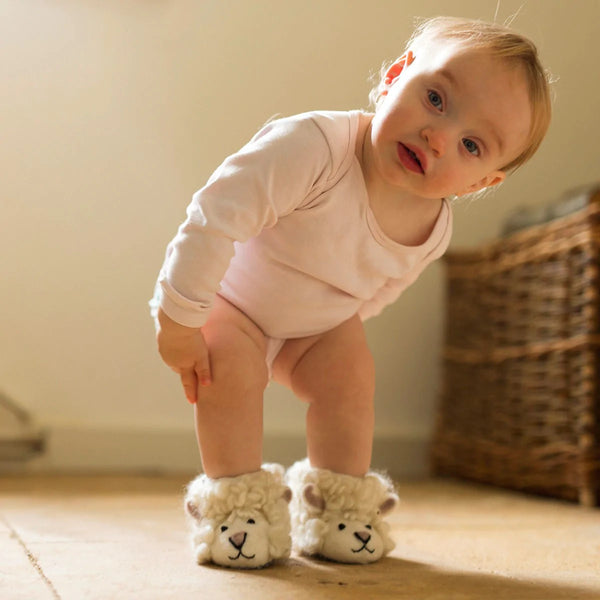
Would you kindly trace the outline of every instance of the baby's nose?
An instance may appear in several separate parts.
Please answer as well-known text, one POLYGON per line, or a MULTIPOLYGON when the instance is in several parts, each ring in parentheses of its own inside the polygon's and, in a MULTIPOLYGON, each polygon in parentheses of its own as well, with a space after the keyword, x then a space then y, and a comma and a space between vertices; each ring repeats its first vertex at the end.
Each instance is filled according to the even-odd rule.
POLYGON ((422 135, 433 152, 434 156, 439 157, 443 156, 445 152, 446 141, 444 133, 439 129, 427 128, 422 131, 422 135))

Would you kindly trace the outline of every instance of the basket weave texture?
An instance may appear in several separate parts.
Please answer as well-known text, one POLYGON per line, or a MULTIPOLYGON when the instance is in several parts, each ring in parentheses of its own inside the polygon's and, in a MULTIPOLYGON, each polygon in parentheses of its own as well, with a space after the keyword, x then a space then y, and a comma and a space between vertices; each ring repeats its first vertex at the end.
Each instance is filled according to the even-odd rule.
POLYGON ((448 300, 443 389, 439 405, 432 454, 435 473, 463 477, 506 487, 577 501, 590 507, 600 503, 600 197, 597 191, 583 210, 543 225, 538 225, 470 251, 457 251, 446 254, 448 300))

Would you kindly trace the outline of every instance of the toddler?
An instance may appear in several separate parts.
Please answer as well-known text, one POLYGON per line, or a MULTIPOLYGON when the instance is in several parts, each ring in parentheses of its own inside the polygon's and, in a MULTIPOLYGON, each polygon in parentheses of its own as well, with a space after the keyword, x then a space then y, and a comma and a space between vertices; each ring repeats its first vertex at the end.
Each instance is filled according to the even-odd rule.
POLYGON ((153 303, 160 357, 180 376, 187 399, 194 405, 196 429, 204 473, 187 487, 186 507, 191 520, 196 561, 241 568, 257 568, 289 555, 292 542, 297 551, 342 562, 370 563, 393 549, 383 517, 398 501, 390 480, 370 470, 374 417, 374 367, 362 323, 394 301, 449 244, 453 219, 449 199, 495 186, 536 152, 551 119, 548 83, 532 42, 499 25, 454 18, 435 18, 421 24, 408 43, 404 54, 385 68, 371 96, 375 112, 312 112, 270 122, 238 152, 225 160, 191 201, 186 219, 168 247, 153 303), (285 473, 279 465, 262 465, 263 391, 271 378, 288 387, 307 404, 307 457, 285 473))

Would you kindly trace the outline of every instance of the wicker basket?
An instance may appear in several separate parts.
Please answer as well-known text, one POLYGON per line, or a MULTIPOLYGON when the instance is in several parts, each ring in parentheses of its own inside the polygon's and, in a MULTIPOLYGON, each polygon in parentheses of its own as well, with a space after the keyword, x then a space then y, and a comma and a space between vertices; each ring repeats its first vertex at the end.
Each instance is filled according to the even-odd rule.
POLYGON ((534 226, 473 251, 452 252, 446 255, 448 282, 447 334, 444 355, 444 382, 432 452, 435 473, 458 476, 506 487, 577 501, 586 506, 598 505, 600 495, 600 193, 594 193, 585 209, 546 224, 534 226))

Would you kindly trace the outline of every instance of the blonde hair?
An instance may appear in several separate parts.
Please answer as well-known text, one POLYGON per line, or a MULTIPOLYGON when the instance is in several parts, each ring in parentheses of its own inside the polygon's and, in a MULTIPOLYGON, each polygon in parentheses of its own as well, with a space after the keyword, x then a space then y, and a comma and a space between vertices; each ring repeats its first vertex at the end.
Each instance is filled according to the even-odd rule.
MULTIPOLYGON (((531 107, 532 119, 527 146, 518 156, 500 169, 506 172, 514 171, 533 156, 539 147, 548 129, 551 117, 550 78, 548 73, 541 64, 536 47, 532 41, 505 26, 489 22, 452 17, 437 17, 420 22, 406 45, 406 50, 415 48, 432 41, 444 40, 453 41, 465 47, 489 52, 494 56, 506 61, 523 71, 527 83, 531 107)), ((376 85, 369 94, 371 105, 376 109, 382 98, 385 87, 385 74, 394 61, 383 66, 376 85)))

